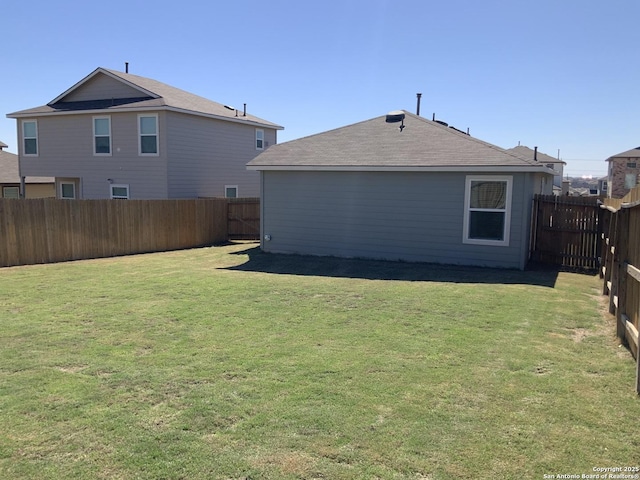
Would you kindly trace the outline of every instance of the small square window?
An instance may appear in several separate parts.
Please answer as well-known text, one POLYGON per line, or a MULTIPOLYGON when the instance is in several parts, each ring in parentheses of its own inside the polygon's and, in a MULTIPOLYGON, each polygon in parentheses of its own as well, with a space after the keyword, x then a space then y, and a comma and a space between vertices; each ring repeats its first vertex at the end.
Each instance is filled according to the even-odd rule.
POLYGON ((637 168, 637 162, 628 162, 627 164, 627 168, 635 168, 633 169, 637 168))
POLYGON ((62 182, 60 185, 60 197, 63 199, 74 199, 76 198, 75 187, 75 183, 67 182, 62 182))
POLYGON ((2 196, 3 198, 7 198, 18 199, 19 197, 19 187, 15 186, 4 186, 2 190, 2 196))
POLYGON ((228 198, 237 198, 238 196, 238 187, 236 186, 225 186, 225 197, 228 198))
POLYGON ((121 185, 112 184, 110 187, 110 199, 129 199, 129 185, 121 185))

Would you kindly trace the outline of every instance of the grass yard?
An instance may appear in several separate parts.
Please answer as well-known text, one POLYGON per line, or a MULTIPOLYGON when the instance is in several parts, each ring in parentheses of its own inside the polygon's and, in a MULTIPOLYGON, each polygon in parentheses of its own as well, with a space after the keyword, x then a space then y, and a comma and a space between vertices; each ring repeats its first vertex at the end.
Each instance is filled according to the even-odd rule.
POLYGON ((634 392, 635 364, 627 350, 617 346, 614 322, 603 313, 598 277, 567 273, 504 271, 262 254, 252 243, 100 260, 0 269, 0 479, 543 479, 544 475, 593 474, 593 467, 632 467, 640 464, 640 401, 634 392))

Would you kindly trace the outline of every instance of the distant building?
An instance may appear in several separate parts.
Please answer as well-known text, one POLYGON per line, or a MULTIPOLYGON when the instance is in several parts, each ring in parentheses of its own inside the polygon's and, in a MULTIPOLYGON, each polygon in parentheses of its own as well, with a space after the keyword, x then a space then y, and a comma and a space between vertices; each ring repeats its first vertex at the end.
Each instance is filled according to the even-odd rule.
POLYGON ((506 150, 528 160, 534 160, 546 166, 554 171, 554 176, 553 183, 554 187, 554 192, 561 192, 563 185, 563 169, 566 164, 566 162, 537 151, 537 146, 533 150, 525 146, 519 146, 506 150))
POLYGON ((640 175, 640 147, 635 148, 612 156, 607 159, 608 164, 608 183, 607 196, 611 198, 622 198, 633 188, 639 183, 640 175))
MULTIPOLYGON (((9 146, 0 141, 0 198, 20 198, 22 194, 20 190, 21 186, 18 163, 19 156, 3 150, 9 146)), ((29 198, 55 197, 54 177, 26 177, 24 186, 25 190, 24 197, 29 198)))
POLYGON ((598 179, 598 190, 600 195, 605 196, 609 196, 608 193, 608 177, 602 177, 598 179))

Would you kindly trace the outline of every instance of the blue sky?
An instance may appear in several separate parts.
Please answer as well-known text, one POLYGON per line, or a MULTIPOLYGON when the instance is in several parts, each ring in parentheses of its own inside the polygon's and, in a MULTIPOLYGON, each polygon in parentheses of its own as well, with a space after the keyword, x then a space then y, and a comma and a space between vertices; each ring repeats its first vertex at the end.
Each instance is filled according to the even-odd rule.
POLYGON ((127 61, 131 73, 149 77, 239 109, 245 102, 250 113, 284 126, 277 139, 282 142, 375 117, 400 108, 415 112, 417 91, 422 93, 421 116, 438 118, 481 139, 504 148, 523 144, 567 161, 568 175, 606 175, 606 157, 640 145, 639 121, 635 108, 640 102, 640 30, 637 26, 640 10, 639 0, 431 0, 217 1, 169 1, 113 0, 106 2, 32 0, 28 2, 4 1, 2 7, 3 54, 0 81, 0 139, 9 145, 9 151, 17 152, 15 120, 7 119, 4 114, 45 104, 100 66, 123 71, 127 61))

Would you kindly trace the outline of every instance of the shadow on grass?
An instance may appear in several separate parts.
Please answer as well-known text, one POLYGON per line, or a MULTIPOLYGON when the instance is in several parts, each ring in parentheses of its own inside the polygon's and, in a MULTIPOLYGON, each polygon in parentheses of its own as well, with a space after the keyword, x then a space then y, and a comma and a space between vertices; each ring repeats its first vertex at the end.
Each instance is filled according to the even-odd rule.
POLYGON ((492 284, 526 284, 554 288, 560 269, 551 267, 534 265, 524 271, 503 269, 390 261, 314 256, 305 255, 265 253, 258 247, 251 247, 234 253, 236 255, 248 255, 250 260, 240 265, 225 268, 229 270, 308 276, 319 276, 381 280, 492 284))

